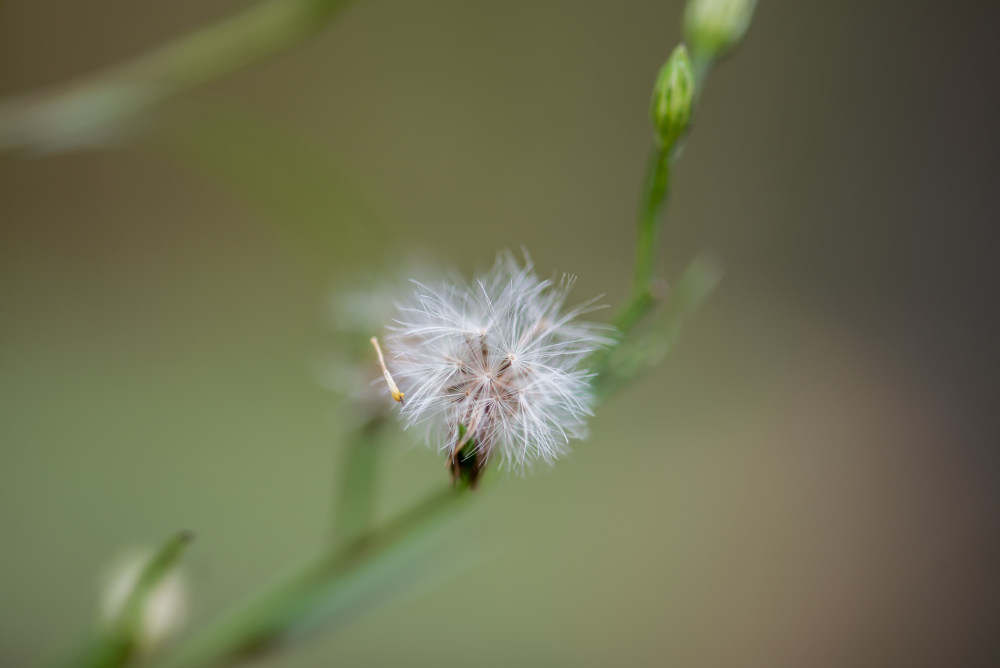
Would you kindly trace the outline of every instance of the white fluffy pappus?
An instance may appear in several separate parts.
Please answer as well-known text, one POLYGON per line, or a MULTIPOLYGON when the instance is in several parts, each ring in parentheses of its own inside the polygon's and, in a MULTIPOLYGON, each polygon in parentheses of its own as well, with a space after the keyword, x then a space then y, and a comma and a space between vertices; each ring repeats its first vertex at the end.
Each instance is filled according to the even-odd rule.
POLYGON ((501 253, 490 271, 470 283, 455 281, 430 286, 414 281, 416 291, 409 300, 397 305, 398 313, 387 340, 391 370, 406 398, 400 411, 407 427, 422 425, 427 429, 427 442, 454 457, 461 446, 470 441, 482 466, 495 458, 505 468, 522 471, 534 461, 552 462, 567 452, 570 440, 586 436, 586 418, 592 414, 591 374, 582 364, 589 354, 613 342, 613 327, 579 320, 580 316, 597 308, 594 299, 569 309, 563 307, 576 278, 565 275, 557 281, 538 278, 528 257, 522 264, 511 253, 501 253))

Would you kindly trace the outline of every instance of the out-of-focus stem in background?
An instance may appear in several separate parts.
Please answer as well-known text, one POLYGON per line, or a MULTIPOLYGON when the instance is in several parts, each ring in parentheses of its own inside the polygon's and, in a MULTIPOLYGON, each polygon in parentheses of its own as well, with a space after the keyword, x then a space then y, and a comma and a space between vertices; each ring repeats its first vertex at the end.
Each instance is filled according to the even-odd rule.
POLYGON ((201 627, 161 663, 155 664, 160 668, 188 668, 231 662, 239 658, 265 653, 281 645, 282 641, 309 630, 328 618, 344 613, 354 604, 389 584, 398 585, 392 574, 403 570, 411 551, 434 533, 434 529, 474 498, 464 483, 437 490, 383 527, 373 531, 342 547, 336 547, 313 563, 215 621, 201 627))
POLYGON ((344 452, 335 506, 334 540, 337 545, 347 545, 359 539, 370 527, 375 511, 378 453, 383 441, 386 428, 389 424, 395 424, 385 414, 379 413, 368 419, 351 434, 344 452))
POLYGON ((651 117, 656 133, 656 141, 648 166, 639 208, 635 266, 631 296, 615 321, 623 337, 650 311, 656 301, 652 291, 657 245, 663 210, 669 193, 672 166, 682 152, 684 139, 697 103, 713 65, 732 51, 742 40, 749 26, 757 0, 690 0, 685 8, 684 29, 686 43, 691 49, 690 57, 684 44, 677 46, 661 69, 653 90, 651 109, 651 117))
POLYGON ((128 61, 91 74, 49 90, 30 93, 16 99, 0 101, 0 149, 17 147, 40 152, 61 151, 106 142, 124 129, 139 113, 180 92, 223 76, 298 43, 326 26, 349 0, 266 0, 241 13, 182 37, 128 61))
POLYGON ((680 143, 689 126, 694 101, 695 85, 688 53, 684 45, 678 45, 659 72, 652 94, 650 114, 655 132, 655 142, 648 165, 638 215, 635 265, 631 297, 615 323, 622 335, 628 333, 649 310, 655 302, 651 287, 654 275, 661 215, 669 193, 670 174, 672 165, 680 153, 680 143))
MULTIPOLYGON (((670 188, 670 179, 673 166, 682 153, 685 136, 708 76, 714 64, 727 55, 741 42, 749 26, 757 0, 689 0, 684 13, 684 32, 690 55, 684 43, 677 46, 659 72, 653 91, 651 103, 651 118, 655 131, 655 141, 647 167, 637 218, 636 256, 631 294, 615 320, 622 342, 656 305, 658 299, 653 290, 659 231, 670 188)), ((687 268, 677 284, 680 294, 668 296, 666 323, 671 329, 667 332, 657 330, 657 334, 670 342, 666 347, 623 345, 595 354, 593 361, 598 392, 604 394, 646 366, 637 356, 641 350, 667 350, 670 346, 685 315, 698 306, 717 285, 722 273, 716 262, 698 256, 687 268), (622 368, 614 369, 614 364, 623 364, 622 368)))

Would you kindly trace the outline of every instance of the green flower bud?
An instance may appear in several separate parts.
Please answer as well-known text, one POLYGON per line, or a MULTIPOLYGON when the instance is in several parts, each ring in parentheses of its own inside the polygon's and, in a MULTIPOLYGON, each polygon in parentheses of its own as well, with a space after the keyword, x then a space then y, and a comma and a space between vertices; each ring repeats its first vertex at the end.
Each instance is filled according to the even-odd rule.
MULTIPOLYGON (((188 590, 186 579, 174 565, 149 589, 136 612, 136 622, 134 628, 129 627, 134 635, 135 649, 142 655, 150 654, 178 631, 183 624, 187 612, 188 590)), ((122 624, 122 616, 129 614, 128 603, 150 561, 157 556, 151 551, 143 549, 126 553, 117 559, 106 575, 100 603, 100 620, 109 633, 122 624)))
POLYGON ((661 145, 664 149, 670 149, 686 130, 691 119, 695 87, 691 64, 686 48, 683 44, 676 47, 660 71, 653 89, 651 104, 651 117, 661 145))
POLYGON ((690 43, 696 55, 703 54, 711 58, 719 58, 741 41, 748 27, 756 5, 756 0, 689 0, 685 11, 684 22, 685 39, 690 43))

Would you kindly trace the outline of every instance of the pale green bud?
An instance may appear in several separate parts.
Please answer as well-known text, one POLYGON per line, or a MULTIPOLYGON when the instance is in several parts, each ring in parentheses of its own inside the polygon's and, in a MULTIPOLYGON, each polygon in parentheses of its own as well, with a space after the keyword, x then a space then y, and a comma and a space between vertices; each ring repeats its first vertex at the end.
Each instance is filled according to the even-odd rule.
POLYGON ((697 55, 704 54, 712 58, 719 58, 741 41, 748 27, 756 5, 756 0, 689 0, 685 11, 684 22, 685 38, 697 55))
MULTIPOLYGON (((186 616, 188 595, 186 579, 176 567, 172 567, 158 580, 141 601, 141 606, 136 613, 137 617, 133 640, 139 654, 149 654, 178 631, 186 616)), ((106 575, 100 601, 100 616, 102 624, 108 629, 113 629, 121 623, 122 616, 128 613, 127 604, 154 554, 148 550, 136 550, 124 554, 116 560, 106 575)))
POLYGON ((651 117, 662 147, 669 149, 686 130, 691 119, 695 88, 695 84, 690 61, 686 47, 682 44, 676 47, 660 71, 653 89, 651 104, 651 117))

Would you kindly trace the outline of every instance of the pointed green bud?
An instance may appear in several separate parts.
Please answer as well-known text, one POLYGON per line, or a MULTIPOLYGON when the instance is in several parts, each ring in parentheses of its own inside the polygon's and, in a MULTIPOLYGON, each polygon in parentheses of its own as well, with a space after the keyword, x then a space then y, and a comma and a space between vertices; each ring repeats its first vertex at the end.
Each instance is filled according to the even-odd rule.
POLYGON ((741 41, 748 27, 756 5, 756 0, 689 0, 685 11, 684 22, 685 39, 692 47, 696 56, 704 55, 713 59, 719 58, 741 41))
POLYGON ((676 47, 660 71, 654 86, 651 103, 651 117, 662 147, 669 150, 685 132, 691 119, 695 85, 690 61, 686 47, 682 44, 676 47))

